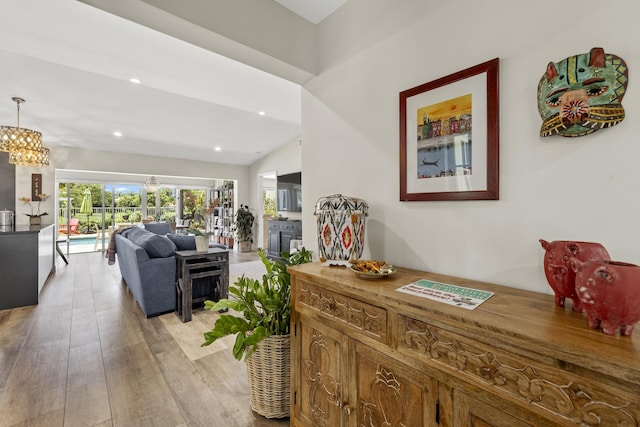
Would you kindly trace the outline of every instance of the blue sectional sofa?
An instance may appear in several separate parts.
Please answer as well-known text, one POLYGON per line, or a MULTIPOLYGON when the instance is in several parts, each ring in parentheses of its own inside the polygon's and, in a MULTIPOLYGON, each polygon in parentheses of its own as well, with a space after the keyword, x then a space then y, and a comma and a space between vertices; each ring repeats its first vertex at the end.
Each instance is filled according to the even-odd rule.
MULTIPOLYGON (((145 224, 145 228, 133 227, 114 235, 117 259, 120 271, 123 278, 135 299, 147 318, 174 311, 176 307, 176 267, 175 250, 195 250, 195 236, 172 234, 169 224, 161 223, 145 224)), ((201 284, 194 283, 193 298, 203 296, 211 290, 206 286, 212 286, 205 277, 201 284)), ((223 245, 213 244, 209 246, 229 249, 223 245)))
POLYGON ((153 233, 145 229, 134 227, 115 235, 116 255, 121 274, 135 299, 147 317, 153 316, 173 311, 176 305, 175 279, 176 275, 175 244, 166 236, 153 233))

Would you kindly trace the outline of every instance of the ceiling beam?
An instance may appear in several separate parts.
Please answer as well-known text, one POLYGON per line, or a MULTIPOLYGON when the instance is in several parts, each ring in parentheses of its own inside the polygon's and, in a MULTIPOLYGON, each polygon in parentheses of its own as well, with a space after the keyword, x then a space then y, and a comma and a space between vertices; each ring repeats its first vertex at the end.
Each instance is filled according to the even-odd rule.
POLYGON ((137 23, 293 82, 301 85, 316 75, 316 26, 273 1, 257 0, 182 0, 178 2, 170 0, 76 0, 137 23))

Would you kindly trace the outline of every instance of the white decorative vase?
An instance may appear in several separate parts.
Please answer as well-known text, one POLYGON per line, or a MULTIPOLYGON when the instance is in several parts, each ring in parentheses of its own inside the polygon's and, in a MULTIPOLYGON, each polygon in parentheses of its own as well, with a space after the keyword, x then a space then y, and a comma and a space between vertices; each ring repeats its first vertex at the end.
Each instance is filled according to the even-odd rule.
POLYGON ((207 252, 208 250, 209 237, 207 236, 195 236, 195 240, 196 250, 198 252, 207 252))
POLYGON ((366 217, 368 213, 368 205, 366 201, 356 198, 338 194, 319 198, 316 204, 314 213, 317 217, 318 243, 320 256, 328 260, 342 260, 359 259, 363 252, 364 244, 366 217))

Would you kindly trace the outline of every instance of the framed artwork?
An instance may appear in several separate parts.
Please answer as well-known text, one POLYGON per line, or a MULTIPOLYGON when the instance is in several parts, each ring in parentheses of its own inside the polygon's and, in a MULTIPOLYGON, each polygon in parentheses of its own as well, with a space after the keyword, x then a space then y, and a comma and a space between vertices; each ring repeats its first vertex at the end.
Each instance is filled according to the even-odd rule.
POLYGON ((404 91, 400 92, 400 201, 488 200, 499 200, 499 58, 486 62, 404 91))
POLYGON ((32 174, 31 197, 32 202, 33 201, 41 201, 41 199, 40 195, 43 193, 42 188, 42 174, 32 174))

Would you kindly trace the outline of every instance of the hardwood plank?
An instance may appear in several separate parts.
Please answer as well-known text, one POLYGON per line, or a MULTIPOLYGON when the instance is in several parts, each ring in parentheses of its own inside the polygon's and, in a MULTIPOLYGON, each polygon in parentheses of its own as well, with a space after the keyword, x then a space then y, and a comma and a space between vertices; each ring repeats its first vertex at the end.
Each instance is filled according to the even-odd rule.
MULTIPOLYGON (((2 421, 4 425, 11 426, 29 421, 29 425, 38 423, 39 417, 62 410, 64 410, 68 360, 68 337, 67 339, 49 340, 27 346, 22 350, 9 377, 3 393, 0 399, 0 414, 3 414, 2 421)), ((52 425, 62 425, 54 422, 52 425)))
POLYGON ((64 409, 59 409, 37 416, 33 417, 21 422, 14 424, 3 424, 9 420, 3 418, 0 422, 0 427, 43 427, 62 426, 64 417, 64 409))
POLYGON ((218 408, 216 401, 216 397, 211 389, 203 382, 201 377, 198 372, 194 370, 188 357, 183 353, 179 347, 174 347, 168 351, 160 353, 156 356, 156 360, 164 378, 183 414, 187 426, 209 426, 213 417, 211 408, 218 408))
POLYGON ((228 426, 239 427, 250 426, 254 427, 271 426, 282 426, 289 425, 288 419, 267 419, 253 412, 250 407, 246 365, 242 362, 235 359, 230 351, 222 351, 195 361, 198 372, 211 389, 215 399, 211 402, 216 409, 217 417, 211 420, 210 426, 219 427, 228 426))
POLYGON ((74 294, 71 328, 70 348, 81 346, 91 343, 99 343, 100 339, 94 301, 93 292, 88 286, 83 286, 77 285, 74 294))
POLYGON ((35 306, 23 307, 11 310, 0 310, 0 396, 1 396, 9 375, 12 370, 24 343, 24 338, 27 334, 30 327, 35 318, 35 306))
MULTIPOLYGON (((173 313, 147 320, 122 279, 117 265, 109 266, 101 253, 71 255, 69 266, 56 261, 57 270, 50 278, 40 294, 39 305, 0 311, 0 426, 35 426, 58 427, 81 425, 104 427, 125 426, 186 426, 265 427, 290 425, 288 419, 270 420, 256 414, 250 409, 245 365, 233 358, 225 340, 201 349, 202 334, 213 325, 218 314, 196 309, 193 322, 181 323, 173 313)), ((245 262, 257 259, 257 254, 231 254, 230 262, 245 262)))
POLYGON ((107 422, 111 423, 111 413, 100 344, 97 340, 96 342, 71 348, 69 355, 69 364, 65 408, 64 426, 95 426, 107 422))
POLYGON ((183 418, 163 377, 154 359, 145 343, 141 342, 130 346, 109 348, 103 345, 103 356, 108 390, 112 409, 114 426, 175 426, 184 422, 183 418))
POLYGON ((26 347, 33 346, 37 346, 43 342, 56 341, 62 339, 69 340, 71 325, 71 303, 63 306, 54 306, 38 305, 37 310, 36 317, 29 331, 25 344, 26 347))
POLYGON ((96 312, 100 339, 103 350, 111 349, 119 347, 126 347, 144 342, 144 338, 140 330, 135 321, 128 312, 115 308, 117 309, 105 310, 96 312))

